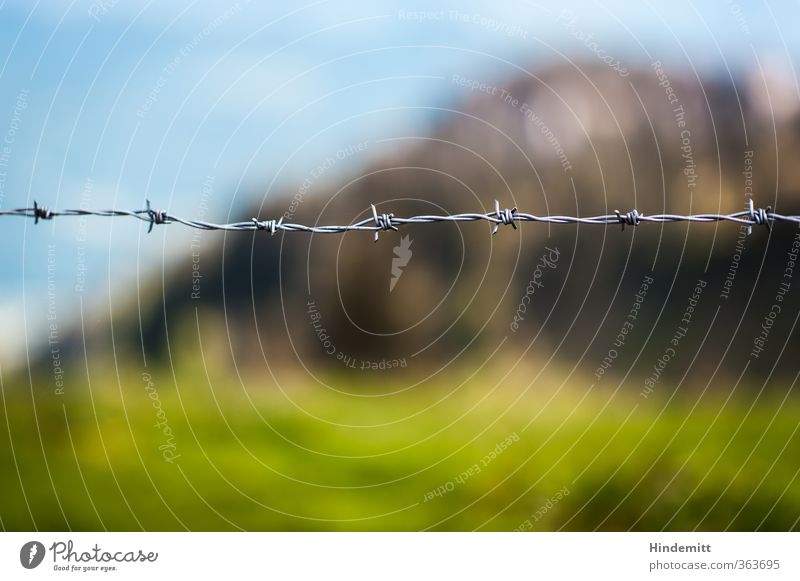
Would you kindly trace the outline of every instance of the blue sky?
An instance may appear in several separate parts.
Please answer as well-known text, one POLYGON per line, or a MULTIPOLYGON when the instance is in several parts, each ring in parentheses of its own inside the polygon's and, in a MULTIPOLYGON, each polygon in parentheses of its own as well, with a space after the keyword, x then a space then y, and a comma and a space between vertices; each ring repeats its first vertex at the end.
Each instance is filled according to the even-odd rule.
MULTIPOLYGON (((255 200, 298 188, 310 170, 339 149, 356 143, 427 132, 438 108, 455 105, 462 96, 449 80, 454 73, 489 80, 513 75, 514 65, 531 68, 569 58, 591 62, 593 55, 558 23, 562 9, 572 10, 581 29, 594 35, 605 50, 631 63, 659 60, 706 71, 753 68, 756 57, 763 63, 777 63, 791 71, 800 40, 792 27, 800 21, 800 3, 725 1, 660 3, 648 2, 388 2, 319 1, 307 3, 98 1, 0 2, 0 139, 11 137, 8 168, 0 183, 0 209, 29 206, 34 199, 54 207, 141 207, 147 195, 159 207, 194 218, 207 203, 207 218, 223 220, 255 200), (213 183, 213 195, 200 196, 206 184, 213 183)), ((0 327, 26 329, 25 343, 36 343, 46 325, 39 308, 47 298, 47 245, 55 244, 59 308, 66 325, 80 300, 91 297, 92 309, 124 296, 131 281, 186 251, 189 233, 173 228, 144 237, 144 224, 93 220, 89 226, 64 219, 33 226, 32 221, 3 217, 0 240, 4 249, 0 277, 0 327), (74 292, 78 252, 88 284, 83 292, 74 292)), ((334 172, 346 171, 387 150, 377 146, 336 166, 334 172)), ((0 356, 19 348, 19 339, 0 341, 0 356)))

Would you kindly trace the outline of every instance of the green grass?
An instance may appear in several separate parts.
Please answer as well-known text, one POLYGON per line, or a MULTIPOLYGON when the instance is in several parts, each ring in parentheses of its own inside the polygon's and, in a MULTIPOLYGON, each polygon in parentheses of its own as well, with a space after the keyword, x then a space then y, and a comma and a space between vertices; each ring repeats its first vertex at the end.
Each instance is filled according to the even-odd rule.
POLYGON ((167 463, 158 447, 167 443, 139 371, 117 375, 113 367, 93 372, 91 385, 72 376, 62 397, 55 395, 46 381, 4 383, 0 419, 0 514, 3 529, 146 530, 419 530, 511 530, 521 526, 530 530, 719 530, 796 530, 800 513, 800 433, 800 401, 779 388, 758 398, 741 390, 739 394, 689 392, 668 402, 671 388, 665 384, 646 401, 634 390, 591 389, 580 377, 559 388, 563 376, 547 376, 528 386, 536 370, 520 370, 498 384, 503 374, 493 369, 467 381, 429 383, 392 395, 385 395, 404 386, 376 373, 357 380, 328 376, 327 380, 347 395, 305 379, 282 379, 279 388, 268 374, 239 381, 229 371, 210 378, 189 361, 179 364, 176 383, 169 369, 151 370, 158 397, 174 436, 176 462, 167 463), (513 433, 519 437, 472 476, 455 481, 513 433), (548 499, 564 489, 569 493, 547 507, 548 499), (450 490, 425 501, 440 485, 450 490))

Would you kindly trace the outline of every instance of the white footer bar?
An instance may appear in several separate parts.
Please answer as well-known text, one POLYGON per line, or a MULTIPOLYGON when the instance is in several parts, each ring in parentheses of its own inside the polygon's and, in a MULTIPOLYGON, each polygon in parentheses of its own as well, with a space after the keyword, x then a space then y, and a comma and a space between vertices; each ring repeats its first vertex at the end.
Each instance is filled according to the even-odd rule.
POLYGON ((170 579, 187 575, 218 575, 232 578, 380 580, 405 579, 557 579, 561 578, 658 579, 800 579, 800 534, 792 533, 31 533, 3 533, 0 545, 0 579, 170 579))

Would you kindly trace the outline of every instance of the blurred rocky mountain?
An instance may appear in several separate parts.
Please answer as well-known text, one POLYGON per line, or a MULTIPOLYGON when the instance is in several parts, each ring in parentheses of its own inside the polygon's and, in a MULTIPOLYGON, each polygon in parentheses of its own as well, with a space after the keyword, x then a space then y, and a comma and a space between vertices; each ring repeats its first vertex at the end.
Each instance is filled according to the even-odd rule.
MULTIPOLYGON (((645 224, 638 227, 521 224, 517 230, 503 225, 495 237, 486 223, 403 226, 400 232, 384 232, 375 244, 371 234, 322 235, 254 233, 219 236, 219 246, 203 246, 201 280, 192 280, 192 256, 174 265, 130 317, 115 319, 113 340, 152 359, 199 349, 223 366, 359 373, 365 368, 404 367, 409 373, 467 362, 474 368, 493 356, 557 362, 592 377, 613 350, 615 354, 602 379, 624 375, 635 361, 636 381, 641 382, 669 347, 678 327, 686 327, 662 381, 678 381, 687 372, 701 388, 708 379, 738 375, 773 305, 797 230, 788 225, 755 229, 750 236, 736 224, 645 224), (648 276, 654 279, 642 299, 636 297, 648 276)), ((785 100, 772 112, 770 96, 787 87, 784 79, 752 74, 720 74, 712 78, 658 64, 619 72, 605 66, 555 66, 482 87, 454 80, 458 92, 452 112, 442 116, 429 135, 403 140, 400 147, 340 181, 319 182, 298 204, 295 190, 268 196, 242 218, 287 216, 285 220, 308 224, 347 223, 371 215, 370 204, 399 215, 493 210, 495 198, 501 206, 538 214, 594 215, 634 209, 647 213, 729 212, 744 209, 748 198, 782 212, 800 214, 800 164, 786 163, 800 153, 800 116, 785 100)), ((751 361, 750 372, 769 372, 785 347, 797 350, 798 279, 787 294, 762 354, 751 361)), ((106 348, 112 333, 104 322, 90 331, 88 348, 106 348)), ((782 360, 776 373, 794 373, 795 362, 782 360)), ((82 342, 74 341, 73 352, 82 351, 82 342)))

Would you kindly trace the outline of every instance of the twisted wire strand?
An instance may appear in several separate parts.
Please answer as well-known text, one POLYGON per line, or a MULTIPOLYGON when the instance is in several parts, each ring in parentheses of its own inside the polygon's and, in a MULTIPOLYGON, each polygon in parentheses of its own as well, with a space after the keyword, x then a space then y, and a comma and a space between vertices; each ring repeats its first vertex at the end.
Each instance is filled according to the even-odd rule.
POLYGON ((751 199, 746 210, 727 214, 696 214, 692 215, 664 214, 645 215, 634 209, 626 213, 615 210, 613 214, 581 217, 558 215, 541 216, 519 212, 516 207, 509 209, 501 209, 499 202, 495 201, 495 211, 484 213, 466 213, 446 215, 422 215, 407 217, 397 217, 392 213, 379 213, 375 206, 371 205, 372 216, 348 225, 319 225, 313 226, 284 222, 284 218, 261 220, 254 218, 250 220, 222 224, 199 220, 185 219, 160 210, 153 210, 148 199, 144 210, 94 210, 78 209, 52 210, 34 201, 33 207, 7 210, 0 210, 0 216, 19 216, 33 218, 35 223, 62 216, 130 217, 149 223, 148 232, 156 225, 179 223, 191 228, 202 230, 241 231, 269 231, 273 236, 277 231, 318 233, 323 234, 362 231, 373 232, 376 242, 381 231, 398 230, 398 226, 409 224, 486 221, 493 225, 492 233, 496 234, 501 225, 509 225, 516 229, 519 222, 530 222, 558 224, 620 225, 623 230, 626 225, 636 226, 643 222, 657 223, 690 222, 706 223, 726 221, 748 226, 748 234, 754 226, 762 225, 768 228, 774 222, 791 222, 800 225, 800 216, 775 213, 771 207, 755 208, 751 199))

